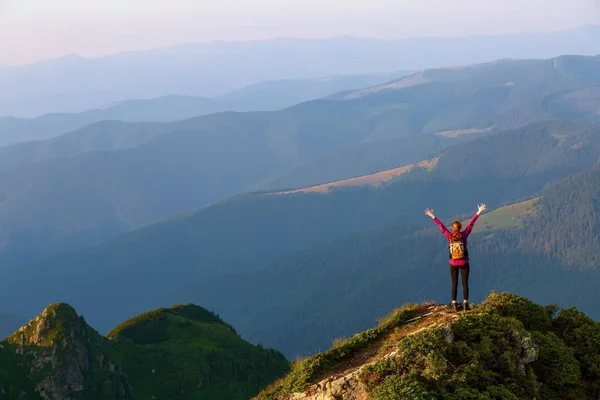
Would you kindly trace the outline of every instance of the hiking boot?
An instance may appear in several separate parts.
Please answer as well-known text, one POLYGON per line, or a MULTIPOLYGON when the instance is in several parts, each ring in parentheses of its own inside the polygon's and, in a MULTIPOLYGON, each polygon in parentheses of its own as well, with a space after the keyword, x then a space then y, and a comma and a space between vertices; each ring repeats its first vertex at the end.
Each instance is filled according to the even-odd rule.
POLYGON ((449 306, 453 311, 457 312, 459 309, 458 303, 456 302, 451 302, 449 306))
POLYGON ((463 311, 465 311, 465 312, 470 310, 471 309, 468 301, 464 301, 463 304, 463 311))

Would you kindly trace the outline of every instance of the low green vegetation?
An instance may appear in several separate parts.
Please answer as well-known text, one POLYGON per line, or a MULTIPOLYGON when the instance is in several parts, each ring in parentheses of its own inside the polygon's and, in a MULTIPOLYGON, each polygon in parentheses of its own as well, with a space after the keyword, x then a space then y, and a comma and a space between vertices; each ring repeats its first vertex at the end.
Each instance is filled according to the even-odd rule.
POLYGON ((224 398, 233 399, 247 399, 273 380, 287 371, 288 364, 284 357, 276 351, 251 345, 240 338, 230 325, 226 324, 217 316, 197 306, 187 305, 164 309, 159 309, 139 316, 120 325, 107 335, 117 344, 128 372, 136 397, 144 399, 153 397, 168 399, 198 397, 212 399, 224 398))
MULTIPOLYGON (((492 293, 487 300, 470 312, 454 318, 442 318, 436 313, 429 317, 425 329, 415 321, 413 328, 406 319, 395 319, 395 328, 404 326, 406 330, 402 335, 388 331, 385 335, 371 339, 370 344, 395 349, 395 355, 386 357, 380 352, 378 358, 345 370, 346 374, 359 367, 359 385, 373 400, 428 399, 476 400, 483 399, 513 400, 532 398, 545 400, 558 399, 596 399, 599 393, 600 375, 600 323, 594 321, 572 308, 560 310, 555 306, 540 306, 522 297, 507 293, 492 293)), ((290 374, 262 392, 257 398, 261 400, 288 398, 291 392, 304 391, 325 377, 325 373, 311 376, 299 373, 306 364, 313 364, 336 351, 335 347, 331 350, 295 364, 290 374)), ((337 363, 328 365, 328 371, 343 368, 342 360, 360 358, 366 347, 350 348, 337 363)), ((355 337, 368 337, 368 331, 355 337)), ((406 314, 410 308, 400 311, 406 314)))
POLYGON ((417 316, 418 307, 409 304, 394 312, 380 322, 378 327, 365 331, 345 340, 338 342, 330 350, 293 363, 290 373, 270 386, 260 395, 259 399, 277 398, 305 390, 311 384, 330 373, 337 365, 352 358, 358 353, 365 350, 369 347, 378 344, 396 328, 408 320, 417 316))

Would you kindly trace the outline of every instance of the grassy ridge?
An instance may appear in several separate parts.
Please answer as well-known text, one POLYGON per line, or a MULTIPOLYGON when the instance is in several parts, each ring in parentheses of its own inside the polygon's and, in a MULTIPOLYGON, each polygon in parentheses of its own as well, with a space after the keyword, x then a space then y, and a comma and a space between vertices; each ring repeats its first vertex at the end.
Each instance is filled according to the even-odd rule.
POLYGON ((538 198, 534 198, 529 200, 505 206, 497 209, 485 214, 482 214, 473 230, 473 233, 490 231, 496 229, 521 228, 525 219, 530 216, 535 216, 539 209, 538 198))
POLYGON ((371 346, 382 340, 396 328, 407 321, 417 316, 419 307, 415 305, 409 304, 397 310, 381 321, 378 327, 366 331, 355 335, 351 338, 336 343, 332 349, 298 361, 292 364, 291 372, 285 377, 277 381, 262 392, 258 399, 270 399, 290 395, 295 392, 303 391, 312 383, 324 377, 340 364, 350 359, 371 346))
POLYGON ((120 325, 108 335, 117 345, 128 369, 131 382, 137 398, 190 398, 194 396, 213 399, 221 398, 242 399, 248 398, 269 382, 287 371, 287 362, 281 354, 273 350, 251 345, 240 338, 230 325, 226 324, 217 316, 197 306, 187 305, 164 309, 160 309, 140 315, 120 325))

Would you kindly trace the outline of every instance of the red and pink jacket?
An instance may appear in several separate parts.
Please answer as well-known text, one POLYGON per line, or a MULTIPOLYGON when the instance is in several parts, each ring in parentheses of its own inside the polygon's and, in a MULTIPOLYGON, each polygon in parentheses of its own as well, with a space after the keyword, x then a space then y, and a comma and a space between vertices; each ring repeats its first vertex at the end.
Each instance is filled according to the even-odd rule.
MULTIPOLYGON (((478 219, 479 215, 475 214, 467 226, 464 231, 461 232, 462 238, 466 246, 467 244, 467 239, 473 228, 475 221, 478 219)), ((447 239, 450 245, 451 239, 451 233, 436 216, 433 220, 440 229, 442 233, 447 239)), ((469 259, 467 258, 463 260, 455 260, 449 259, 450 264, 454 266, 463 266, 469 263, 469 259)))

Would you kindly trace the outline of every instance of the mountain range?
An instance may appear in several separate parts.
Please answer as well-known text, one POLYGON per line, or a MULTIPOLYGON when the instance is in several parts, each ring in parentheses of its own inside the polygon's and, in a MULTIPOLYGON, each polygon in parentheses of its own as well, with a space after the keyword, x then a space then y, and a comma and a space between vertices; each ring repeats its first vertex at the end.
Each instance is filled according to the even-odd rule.
POLYGON ((594 319, 598 273, 595 248, 600 146, 599 114, 600 57, 563 56, 545 60, 505 60, 472 66, 426 70, 379 85, 344 92, 276 111, 214 114, 168 123, 103 121, 49 140, 0 147, 0 243, 3 253, 0 286, 1 311, 29 318, 43 305, 62 300, 76 307, 104 334, 118 322, 166 304, 195 303, 215 311, 231 322, 246 340, 281 350, 289 359, 325 350, 335 337, 348 336, 372 326, 374 319, 407 301, 447 300, 449 283, 444 239, 421 211, 430 206, 445 221, 471 218, 477 202, 485 202, 493 212, 481 217, 471 242, 473 299, 482 299, 493 289, 519 293, 539 302, 576 305, 594 319))
POLYGON ((292 106, 301 102, 318 99, 338 92, 373 86, 390 81, 408 74, 407 72, 351 76, 338 76, 316 79, 271 81, 254 84, 228 94, 214 98, 209 98, 179 95, 171 95, 150 99, 129 100, 111 103, 79 113, 61 113, 47 114, 34 118, 26 118, 4 117, 0 118, 0 146, 29 141, 49 139, 79 129, 96 122, 112 120, 124 122, 171 122, 218 112, 233 111, 272 111, 292 106))
POLYGON ((50 140, 18 144, 0 148, 0 244, 3 249, 2 260, 15 264, 96 244, 179 213, 185 213, 245 191, 291 189, 345 179, 399 167, 433 157, 451 145, 464 145, 474 139, 542 120, 559 120, 592 123, 597 121, 598 91, 600 58, 571 56, 539 61, 502 61, 463 68, 424 71, 386 84, 308 102, 274 112, 218 113, 171 123, 148 123, 100 122, 50 140))
POLYGON ((479 36, 456 38, 416 38, 396 40, 383 40, 347 37, 324 39, 305 39, 283 38, 260 41, 236 42, 216 42, 205 44, 187 44, 161 49, 123 53, 99 58, 88 59, 73 55, 23 66, 0 66, 0 116, 29 117, 48 113, 65 112, 78 112, 133 98, 154 98, 173 94, 192 96, 215 97, 262 81, 288 79, 304 79, 337 75, 354 75, 412 70, 452 65, 462 65, 485 62, 502 58, 549 58, 564 54, 597 55, 600 51, 599 26, 587 26, 567 31, 497 36, 479 36))

